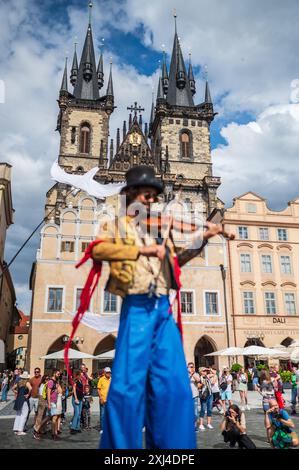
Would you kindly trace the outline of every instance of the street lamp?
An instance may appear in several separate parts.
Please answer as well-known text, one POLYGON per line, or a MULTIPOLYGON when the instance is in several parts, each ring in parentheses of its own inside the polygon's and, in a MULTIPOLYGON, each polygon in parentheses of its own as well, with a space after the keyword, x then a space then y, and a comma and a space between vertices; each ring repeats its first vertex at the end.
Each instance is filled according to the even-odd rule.
POLYGON ((227 347, 230 347, 229 331, 228 324, 228 316, 227 305, 226 286, 226 269, 223 264, 220 264, 220 267, 223 284, 224 299, 225 313, 226 325, 227 343, 227 347))

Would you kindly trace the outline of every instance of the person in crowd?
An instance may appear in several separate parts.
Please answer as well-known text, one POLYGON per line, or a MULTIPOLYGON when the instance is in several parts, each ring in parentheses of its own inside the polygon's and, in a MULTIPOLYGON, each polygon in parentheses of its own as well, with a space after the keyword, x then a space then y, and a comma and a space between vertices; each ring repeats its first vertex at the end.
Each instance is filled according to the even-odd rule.
POLYGON ((85 386, 86 385, 90 385, 90 381, 93 379, 88 375, 88 369, 84 363, 82 363, 80 369, 82 373, 81 377, 81 381, 82 381, 84 388, 85 386))
POLYGON ((231 404, 232 406, 232 381, 233 379, 228 367, 225 367, 220 377, 219 381, 219 385, 221 392, 221 399, 223 408, 223 412, 225 415, 226 411, 226 401, 228 401, 230 407, 231 404))
POLYGON ((50 419, 50 415, 48 412, 47 389, 47 385, 50 378, 48 375, 44 375, 41 379, 41 381, 38 392, 38 407, 37 414, 33 430, 33 437, 38 440, 39 440, 41 436, 45 431, 46 425, 50 419))
POLYGON ((92 395, 91 394, 91 390, 89 385, 85 385, 84 389, 84 393, 82 407, 83 424, 82 429, 85 430, 90 430, 91 428, 91 414, 90 412, 91 408, 91 404, 93 401, 92 395))
POLYGON ((251 367, 251 374, 252 382, 254 390, 254 391, 258 391, 259 379, 258 369, 256 368, 255 364, 252 364, 251 367))
POLYGON ((13 385, 17 384, 20 379, 21 381, 20 377, 21 373, 20 369, 15 369, 13 375, 13 385))
POLYGON ((58 437, 58 419, 59 413, 57 409, 58 389, 58 384, 60 376, 60 369, 54 369, 52 375, 51 379, 47 382, 47 397, 48 409, 51 417, 52 427, 52 439, 57 441, 58 437))
POLYGON ((244 367, 241 367, 241 368, 237 374, 238 390, 240 394, 241 404, 241 410, 244 411, 246 406, 247 411, 251 409, 248 405, 248 398, 247 394, 248 388, 248 376, 244 369, 244 367))
POLYGON ((84 394, 84 388, 82 378, 82 370, 77 370, 79 371, 75 372, 73 389, 72 402, 74 413, 71 424, 70 433, 73 434, 80 433, 81 431, 80 426, 81 420, 82 406, 82 402, 84 394))
POLYGON ((28 404, 31 391, 32 388, 29 381, 30 377, 28 372, 24 371, 20 376, 19 374, 19 379, 17 383, 15 383, 12 389, 15 395, 14 409, 17 413, 14 423, 13 430, 15 434, 19 436, 26 435, 24 429, 27 419, 29 411, 29 404, 28 404))
POLYGON ((100 376, 97 387, 98 391, 100 406, 100 431, 102 434, 103 426, 103 422, 108 393, 111 381, 111 371, 110 367, 105 367, 104 370, 104 374, 101 378, 100 376))
POLYGON ((214 365, 210 368, 211 374, 211 382, 213 398, 213 403, 212 408, 213 410, 213 407, 216 407, 219 413, 223 415, 223 408, 221 398, 220 396, 219 379, 216 366, 214 365))
POLYGON ((57 434, 61 434, 61 427, 62 407, 62 403, 63 389, 60 381, 58 381, 57 384, 57 400, 56 404, 57 422, 57 434))
POLYGON ((67 409, 67 399, 69 395, 69 388, 65 380, 61 382, 62 392, 62 408, 61 419, 61 423, 64 423, 66 415, 67 409))
POLYGON ((6 402, 8 401, 7 396, 9 385, 9 380, 8 371, 4 371, 2 376, 1 383, 1 402, 6 402))
POLYGON ((269 408, 266 413, 266 425, 269 432, 271 447, 281 449, 298 446, 298 439, 297 435, 294 430, 295 426, 294 423, 288 414, 286 410, 280 408, 278 403, 276 399, 269 399, 269 408))
POLYGON ((41 383, 42 375, 41 377, 41 372, 39 367, 34 368, 34 375, 35 376, 30 379, 30 384, 32 388, 29 401, 29 415, 33 409, 35 414, 34 419, 34 425, 36 420, 38 410, 39 392, 39 388, 41 383))
POLYGON ((280 409, 284 409, 285 403, 283 396, 282 397, 283 391, 283 385, 279 372, 279 367, 277 364, 271 367, 270 368, 270 376, 274 387, 275 393, 275 397, 277 401, 278 405, 280 409))
POLYGON ((246 433, 246 421, 244 412, 235 404, 229 406, 227 413, 225 415, 220 427, 224 440, 224 442, 229 443, 229 448, 234 448, 237 442, 239 447, 239 448, 252 449, 257 448, 253 442, 246 433))
POLYGON ((296 415, 296 407, 298 399, 298 378, 299 380, 298 373, 297 375, 298 370, 296 366, 292 366, 292 373, 290 383, 291 381, 291 415, 296 415))
POLYGON ((207 429, 214 429, 211 423, 212 419, 212 411, 213 397, 211 380, 212 376, 210 369, 202 366, 199 370, 200 376, 200 380, 198 384, 199 391, 200 405, 201 405, 200 412, 200 420, 199 431, 205 431, 204 422, 204 418, 206 412, 207 415, 207 429))
POLYGON ((268 442, 270 442, 270 432, 268 428, 267 429, 266 412, 269 410, 270 406, 269 404, 270 400, 276 399, 275 398, 275 392, 273 384, 268 370, 262 370, 261 372, 260 383, 257 387, 258 392, 262 395, 262 405, 265 416, 265 430, 266 428, 268 442))
POLYGON ((189 362, 188 365, 188 370, 190 383, 192 394, 194 404, 195 426, 196 431, 198 429, 199 409, 199 390, 198 385, 200 381, 200 377, 198 373, 196 373, 195 368, 195 366, 193 362, 189 362))

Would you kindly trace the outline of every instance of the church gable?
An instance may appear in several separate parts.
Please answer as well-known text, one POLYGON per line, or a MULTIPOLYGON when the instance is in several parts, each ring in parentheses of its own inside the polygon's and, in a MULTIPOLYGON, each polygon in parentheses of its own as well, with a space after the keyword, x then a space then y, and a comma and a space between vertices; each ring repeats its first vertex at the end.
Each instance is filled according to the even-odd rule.
POLYGON ((110 171, 126 172, 130 167, 137 165, 146 165, 156 167, 155 161, 145 135, 142 130, 142 129, 137 120, 137 116, 135 116, 129 130, 125 136, 123 141, 118 148, 109 168, 110 171))

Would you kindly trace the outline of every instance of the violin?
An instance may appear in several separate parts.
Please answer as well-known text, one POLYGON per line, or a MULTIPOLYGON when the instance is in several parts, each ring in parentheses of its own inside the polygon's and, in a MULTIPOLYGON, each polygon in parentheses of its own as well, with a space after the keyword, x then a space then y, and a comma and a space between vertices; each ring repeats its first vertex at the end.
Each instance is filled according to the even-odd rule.
MULTIPOLYGON (((193 217, 193 219, 181 217, 177 218, 171 214, 163 214, 160 212, 150 212, 145 219, 141 219, 141 225, 145 226, 149 232, 149 230, 155 231, 164 237, 164 239, 168 237, 171 230, 181 233, 187 234, 194 233, 202 229, 208 229, 208 226, 203 224, 201 219, 193 217)), ((214 209, 211 214, 207 217, 207 221, 216 224, 221 224, 223 219, 222 211, 218 209, 214 209)), ((234 234, 230 234, 223 230, 221 235, 228 240, 232 240, 236 237, 234 234)))

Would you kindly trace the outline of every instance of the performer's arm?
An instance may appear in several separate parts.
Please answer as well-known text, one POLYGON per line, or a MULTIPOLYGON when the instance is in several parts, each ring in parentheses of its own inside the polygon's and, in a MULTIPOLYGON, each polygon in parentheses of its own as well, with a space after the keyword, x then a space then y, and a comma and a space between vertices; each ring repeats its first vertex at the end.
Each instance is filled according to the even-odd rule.
POLYGON ((134 245, 126 245, 114 243, 104 241, 94 247, 92 252, 92 256, 95 261, 112 261, 133 260, 137 260, 140 254, 149 257, 158 257, 159 259, 163 259, 165 254, 165 249, 162 245, 157 245, 138 247, 134 245))
POLYGON ((207 230, 200 233, 199 230, 196 233, 197 237, 193 239, 190 245, 186 248, 176 248, 178 259, 179 265, 182 266, 184 265, 192 259, 197 256, 202 252, 204 246, 208 240, 210 238, 216 235, 223 233, 223 228, 222 224, 216 224, 206 221, 207 230))

